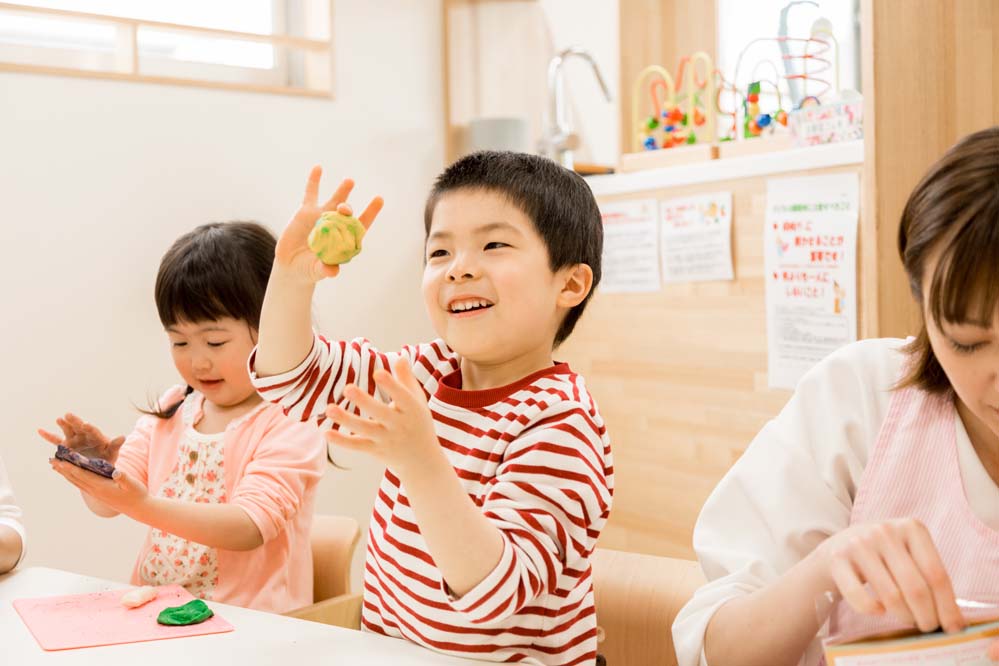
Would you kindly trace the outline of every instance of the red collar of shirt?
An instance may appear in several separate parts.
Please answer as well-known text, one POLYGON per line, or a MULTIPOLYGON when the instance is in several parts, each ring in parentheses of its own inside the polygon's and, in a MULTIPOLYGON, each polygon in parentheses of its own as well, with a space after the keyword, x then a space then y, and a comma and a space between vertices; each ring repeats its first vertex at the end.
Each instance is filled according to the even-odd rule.
POLYGON ((544 377, 559 374, 566 374, 572 372, 566 362, 556 362, 551 366, 541 369, 510 384, 494 388, 479 390, 463 390, 461 373, 460 368, 442 378, 434 396, 443 402, 456 406, 468 408, 481 408, 498 402, 544 377))

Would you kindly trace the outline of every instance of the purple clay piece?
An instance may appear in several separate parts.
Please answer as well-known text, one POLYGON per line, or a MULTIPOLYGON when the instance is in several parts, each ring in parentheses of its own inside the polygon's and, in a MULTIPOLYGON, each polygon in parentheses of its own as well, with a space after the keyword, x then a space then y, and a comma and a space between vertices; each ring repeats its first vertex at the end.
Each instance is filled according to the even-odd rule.
POLYGON ((114 466, 106 460, 99 458, 89 458, 62 445, 58 445, 55 457, 70 463, 76 466, 107 478, 111 479, 115 470, 114 466))

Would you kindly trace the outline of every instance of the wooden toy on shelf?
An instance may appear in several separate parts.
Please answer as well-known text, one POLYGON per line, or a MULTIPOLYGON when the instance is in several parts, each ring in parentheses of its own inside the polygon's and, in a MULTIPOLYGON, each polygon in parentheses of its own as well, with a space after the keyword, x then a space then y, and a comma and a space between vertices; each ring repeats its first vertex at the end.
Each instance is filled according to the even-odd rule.
POLYGON ((836 101, 836 109, 817 113, 810 105, 828 105, 839 92, 839 54, 831 23, 823 17, 813 21, 809 35, 799 37, 787 35, 787 12, 801 2, 790 2, 782 11, 777 36, 751 39, 740 51, 730 78, 714 67, 711 57, 702 51, 680 59, 674 74, 661 65, 651 65, 640 71, 632 87, 631 117, 619 170, 623 172, 788 149, 796 146, 855 138, 861 134, 859 104, 847 105, 836 101), (771 56, 753 49, 767 43, 776 51, 771 56))
POLYGON ((671 164, 713 159, 715 155, 714 142, 717 136, 716 74, 711 57, 702 51, 680 60, 675 78, 667 69, 659 65, 650 65, 640 72, 634 84, 632 94, 632 130, 631 153, 622 156, 621 171, 632 171, 671 164), (644 154, 668 151, 670 156, 644 154))
POLYGON ((777 110, 769 113, 761 112, 759 103, 761 88, 761 81, 754 81, 749 84, 743 104, 743 137, 748 138, 761 136, 765 133, 772 133, 777 126, 787 126, 788 114, 782 107, 782 100, 780 90, 774 86, 777 100, 777 110))
POLYGON ((800 109, 819 104, 839 89, 839 62, 838 45, 832 31, 832 25, 827 19, 819 18, 813 24, 808 37, 787 36, 786 12, 794 3, 790 3, 782 13, 779 34, 774 37, 759 37, 748 42, 737 57, 730 88, 725 82, 725 91, 735 98, 737 113, 736 122, 726 130, 731 130, 731 135, 721 137, 720 156, 726 157, 785 149, 795 146, 795 141, 791 131, 782 129, 793 124, 795 113, 800 109), (756 45, 768 43, 778 46, 783 73, 774 59, 763 58, 755 61, 746 81, 742 67, 747 55, 756 45), (772 76, 762 75, 761 68, 772 71, 772 76), (743 84, 747 87, 744 95, 738 92, 743 84), (766 104, 761 103, 761 98, 766 98, 766 104), (782 94, 782 87, 786 88, 786 94, 782 94), (771 109, 764 111, 760 107, 771 109))
POLYGON ((633 87, 633 118, 632 127, 636 130, 632 144, 632 151, 667 149, 682 145, 690 145, 714 141, 716 137, 716 84, 715 72, 711 58, 705 52, 699 52, 680 60, 675 78, 662 66, 652 65, 644 69, 639 75, 633 87), (650 113, 643 121, 641 117, 643 91, 647 91, 651 105, 648 109, 650 113), (698 76, 698 64, 703 66, 704 76, 698 76), (690 73, 683 79, 689 65, 690 73))

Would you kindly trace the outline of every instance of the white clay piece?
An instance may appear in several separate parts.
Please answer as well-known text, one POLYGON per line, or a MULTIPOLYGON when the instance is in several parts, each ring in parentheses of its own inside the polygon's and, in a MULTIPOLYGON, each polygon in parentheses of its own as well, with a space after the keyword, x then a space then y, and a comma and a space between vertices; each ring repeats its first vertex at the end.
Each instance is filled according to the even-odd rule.
POLYGON ((120 601, 123 606, 132 609, 140 607, 153 600, 158 596, 158 591, 156 587, 150 586, 144 586, 139 588, 135 588, 127 592, 121 597, 120 601))

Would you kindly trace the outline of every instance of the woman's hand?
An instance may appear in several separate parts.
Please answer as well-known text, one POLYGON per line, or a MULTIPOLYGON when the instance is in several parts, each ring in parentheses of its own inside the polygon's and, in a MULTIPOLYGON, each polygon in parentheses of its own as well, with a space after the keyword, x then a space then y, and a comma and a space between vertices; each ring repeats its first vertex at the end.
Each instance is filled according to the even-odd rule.
POLYGON ((864 614, 881 615, 887 612, 926 633, 940 627, 949 632, 960 631, 966 623, 957 605, 951 581, 929 532, 918 520, 909 518, 876 523, 857 524, 831 537, 819 547, 819 554, 826 564, 824 568, 831 582, 854 611, 864 614))

